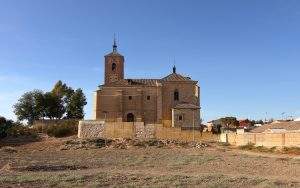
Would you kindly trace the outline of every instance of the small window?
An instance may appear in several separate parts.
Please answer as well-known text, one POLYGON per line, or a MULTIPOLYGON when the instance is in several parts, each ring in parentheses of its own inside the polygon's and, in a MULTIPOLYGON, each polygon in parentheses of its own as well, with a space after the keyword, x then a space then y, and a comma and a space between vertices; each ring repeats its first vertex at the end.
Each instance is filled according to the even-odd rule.
POLYGON ((115 71, 116 69, 116 63, 112 63, 112 71, 115 71))
POLYGON ((128 99, 131 100, 132 100, 132 96, 129 96, 128 99))
POLYGON ((179 121, 182 121, 183 120, 183 116, 181 115, 179 115, 178 118, 179 121))
POLYGON ((174 99, 175 101, 179 101, 179 93, 177 89, 174 91, 174 99))
POLYGON ((147 100, 150 100, 150 96, 147 96, 147 100))

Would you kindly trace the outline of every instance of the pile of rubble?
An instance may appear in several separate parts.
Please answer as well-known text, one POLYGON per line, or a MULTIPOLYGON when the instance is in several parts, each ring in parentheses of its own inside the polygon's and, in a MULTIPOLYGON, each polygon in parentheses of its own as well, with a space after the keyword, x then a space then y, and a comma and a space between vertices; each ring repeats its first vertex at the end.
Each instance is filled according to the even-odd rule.
POLYGON ((184 142, 180 141, 164 140, 149 139, 149 140, 127 139, 104 139, 100 138, 98 139, 94 139, 82 140, 78 139, 74 140, 70 140, 66 141, 64 145, 60 148, 60 150, 81 149, 92 149, 103 148, 103 147, 107 148, 111 148, 126 149, 131 147, 135 147, 144 148, 151 147, 164 148, 162 147, 169 148, 199 148, 197 149, 208 147, 209 145, 205 143, 199 142, 184 142))
POLYGON ((55 171, 72 170, 76 170, 87 169, 87 167, 86 166, 70 165, 58 165, 50 164, 42 165, 36 164, 28 166, 21 166, 17 167, 16 165, 11 162, 9 162, 0 169, 0 173, 3 172, 10 172, 14 171, 25 172, 25 171, 29 172, 33 172, 46 171, 44 172, 51 171, 55 171))
POLYGON ((113 140, 108 139, 104 139, 98 138, 100 139, 88 139, 84 140, 76 139, 69 140, 64 143, 65 144, 61 146, 60 150, 81 149, 95 149, 99 148, 106 147, 112 144, 113 140))
POLYGON ((17 151, 14 147, 8 146, 2 146, 4 147, 0 147, 0 151, 2 152, 9 153, 16 153, 17 151))

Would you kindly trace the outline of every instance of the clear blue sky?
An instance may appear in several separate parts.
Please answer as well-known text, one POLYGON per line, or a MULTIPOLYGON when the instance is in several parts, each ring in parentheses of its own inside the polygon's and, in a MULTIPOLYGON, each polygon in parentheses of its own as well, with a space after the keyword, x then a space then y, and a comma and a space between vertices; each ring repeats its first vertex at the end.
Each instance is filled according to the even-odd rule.
POLYGON ((111 50, 112 41, 114 32, 118 36, 119 44, 119 50, 126 58, 126 77, 139 78, 146 77, 160 78, 170 73, 175 58, 178 72, 190 76, 199 82, 201 89, 201 101, 203 117, 206 121, 218 117, 231 115, 243 118, 265 118, 267 112, 268 117, 280 118, 282 112, 295 116, 300 116, 300 0, 251 0, 246 1, 236 0, 189 0, 153 0, 149 1, 143 0, 112 0, 108 1, 100 0, 0 0, 0 115, 10 118, 15 118, 11 107, 23 93, 35 89, 50 90, 58 79, 75 88, 79 87, 83 89, 88 99, 88 104, 86 108, 86 118, 91 118, 92 98, 92 93, 103 80, 103 56, 111 50))

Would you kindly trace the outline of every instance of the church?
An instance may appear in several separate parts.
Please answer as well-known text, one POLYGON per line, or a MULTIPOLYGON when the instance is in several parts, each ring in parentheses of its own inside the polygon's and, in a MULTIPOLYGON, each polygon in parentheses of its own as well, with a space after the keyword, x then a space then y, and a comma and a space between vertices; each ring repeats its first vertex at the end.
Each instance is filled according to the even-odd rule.
POLYGON ((164 127, 175 127, 188 128, 200 126, 200 88, 197 81, 193 80, 189 77, 184 76, 178 73, 175 66, 170 74, 160 79, 132 79, 124 77, 124 72, 125 60, 124 56, 119 53, 117 49, 116 41, 114 40, 112 52, 104 56, 104 77, 105 81, 103 85, 98 86, 94 96, 93 115, 94 119, 99 120, 103 120, 109 122, 143 122, 146 124, 163 124, 164 127))

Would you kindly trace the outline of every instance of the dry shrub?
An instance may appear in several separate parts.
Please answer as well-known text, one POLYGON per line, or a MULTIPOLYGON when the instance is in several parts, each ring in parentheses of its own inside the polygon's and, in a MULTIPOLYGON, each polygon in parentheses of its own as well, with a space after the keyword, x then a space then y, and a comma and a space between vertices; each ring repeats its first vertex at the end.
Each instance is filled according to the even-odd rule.
POLYGON ((256 146, 252 143, 248 143, 248 144, 241 146, 239 146, 239 149, 246 150, 253 150, 255 147, 256 146))
POLYGON ((8 153, 16 153, 17 151, 14 147, 6 146, 1 148, 0 147, 0 151, 8 153))
POLYGON ((47 127, 46 132, 49 136, 60 137, 70 136, 73 135, 77 134, 77 126, 68 124, 63 124, 59 125, 51 126, 47 127))
POLYGON ((14 126, 10 127, 7 131, 7 136, 10 137, 17 137, 26 136, 34 138, 38 138, 38 136, 37 132, 33 129, 23 126, 14 126))
POLYGON ((248 145, 239 146, 239 149, 245 150, 249 150, 259 152, 266 152, 271 153, 275 152, 276 148, 276 147, 269 148, 262 146, 257 146, 256 148, 255 144, 251 143, 246 144, 248 145))
POLYGON ((256 151, 263 152, 273 153, 276 149, 276 147, 268 148, 263 146, 259 146, 255 148, 256 151))
POLYGON ((35 126, 35 129, 39 132, 45 133, 50 136, 59 137, 64 137, 74 135, 76 135, 78 130, 78 121, 76 120, 63 120, 59 121, 55 120, 52 122, 54 122, 53 124, 43 125, 39 125, 35 126))
POLYGON ((287 154, 291 154, 300 155, 300 148, 298 147, 284 147, 282 150, 283 153, 287 154))

